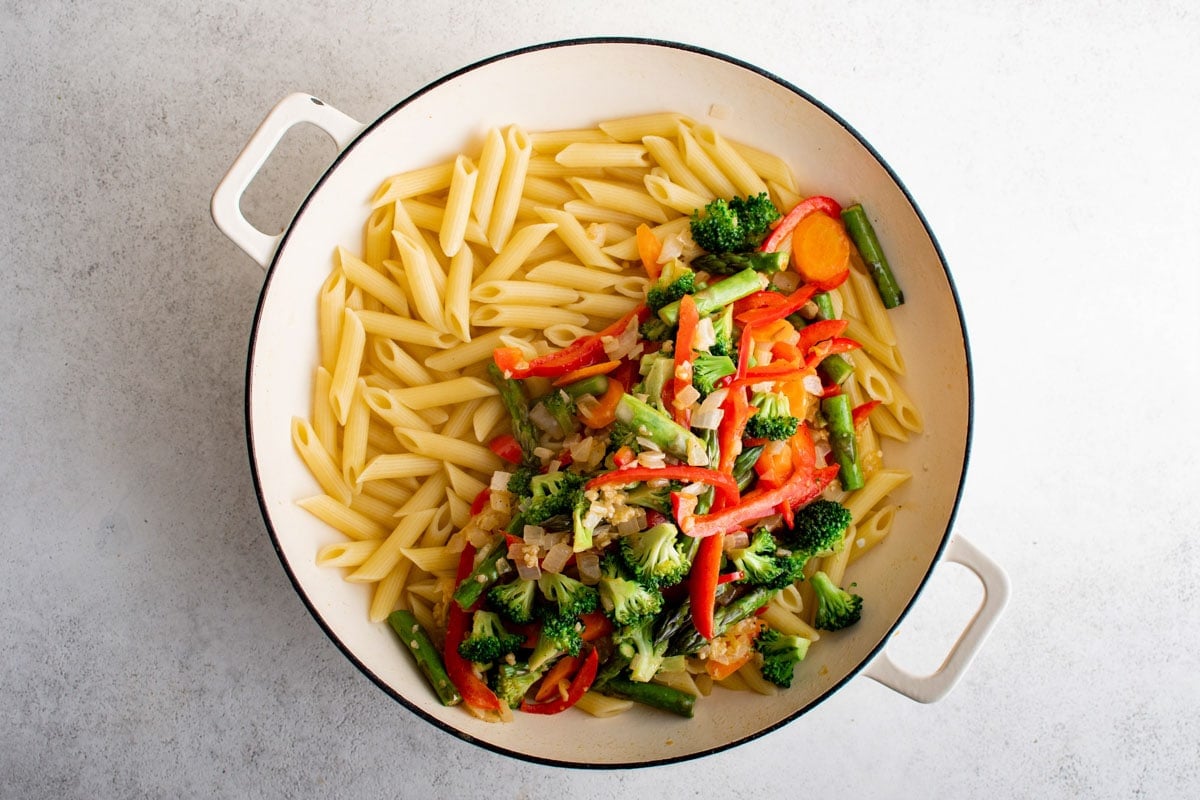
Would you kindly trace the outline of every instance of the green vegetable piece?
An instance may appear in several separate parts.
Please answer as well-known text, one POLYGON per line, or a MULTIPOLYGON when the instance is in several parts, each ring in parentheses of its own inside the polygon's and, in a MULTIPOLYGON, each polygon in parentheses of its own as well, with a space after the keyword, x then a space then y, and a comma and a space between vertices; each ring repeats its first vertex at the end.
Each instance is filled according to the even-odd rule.
POLYGON ((434 690, 443 705, 452 706, 462 702, 462 697, 449 677, 439 651, 423 628, 410 611, 401 609, 393 612, 388 617, 389 625, 408 649, 428 683, 434 690))

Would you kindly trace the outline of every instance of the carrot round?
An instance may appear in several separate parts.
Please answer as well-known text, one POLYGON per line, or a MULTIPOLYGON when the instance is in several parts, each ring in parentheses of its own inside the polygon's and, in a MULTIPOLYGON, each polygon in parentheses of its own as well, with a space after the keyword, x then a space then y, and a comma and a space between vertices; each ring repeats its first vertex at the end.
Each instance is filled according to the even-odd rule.
POLYGON ((798 222, 792 234, 792 260, 798 272, 805 281, 823 291, 835 288, 843 282, 848 274, 851 242, 841 222, 822 212, 813 212, 798 222))

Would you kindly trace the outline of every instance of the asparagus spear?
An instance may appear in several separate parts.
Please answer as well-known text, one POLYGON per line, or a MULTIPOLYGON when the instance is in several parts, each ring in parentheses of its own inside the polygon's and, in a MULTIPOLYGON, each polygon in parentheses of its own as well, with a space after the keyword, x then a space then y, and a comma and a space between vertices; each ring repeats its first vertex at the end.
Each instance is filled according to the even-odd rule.
POLYGON ((651 682, 636 682, 621 676, 616 676, 609 679, 599 690, 603 693, 637 702, 689 718, 694 714, 695 697, 683 691, 651 682))
POLYGON ((852 491, 863 487, 864 481, 858 454, 857 440, 849 398, 845 393, 822 399, 821 409, 827 423, 831 449, 839 465, 839 480, 844 491, 852 491))
POLYGON ((448 676, 440 654, 423 628, 409 610, 395 610, 389 616, 387 621, 412 654, 418 666, 444 705, 451 706, 461 703, 462 697, 448 676))
MULTIPOLYGON (((751 268, 747 268, 705 288, 697 292, 693 296, 697 311, 700 316, 708 315, 741 298, 765 289, 769 280, 762 274, 751 268)), ((679 300, 659 308, 658 317, 668 325, 677 325, 679 315, 679 300)))
POLYGON ((890 309, 903 304, 904 300, 903 294, 893 274, 874 230, 861 205, 855 204, 842 210, 841 215, 848 231, 869 270, 878 290, 884 306, 890 309))
POLYGON ((468 611, 479 599, 485 590, 497 581, 499 577, 497 566, 499 560, 505 553, 505 549, 502 545, 503 537, 497 537, 488 551, 456 589, 453 596, 455 601, 464 611, 468 611))
MULTIPOLYGON (((718 637, 731 626, 755 613, 758 609, 767 604, 780 589, 768 587, 757 587, 722 606, 719 601, 714 611, 714 633, 718 637)), ((691 624, 684 626, 673 636, 670 644, 666 651, 668 655, 682 654, 689 655, 700 651, 708 641, 691 624)))
POLYGON ((842 355, 834 354, 823 359, 817 368, 822 377, 835 384, 842 384, 853 372, 853 367, 842 355))
POLYGON ((821 292, 814 295, 812 299, 817 308, 817 318, 822 319, 834 319, 836 315, 833 305, 832 299, 828 292, 821 292))
POLYGON ((530 419, 530 411, 529 402, 522 385, 518 380, 506 377, 494 361, 489 361, 487 365, 488 375, 499 391, 501 399, 511 418, 513 436, 519 444, 526 460, 531 462, 535 457, 532 452, 539 446, 539 436, 530 419))
POLYGON ((608 387, 608 378, 604 375, 595 375, 566 385, 560 388, 575 400, 587 394, 599 398, 605 393, 608 387))
POLYGON ((672 419, 648 404, 627 393, 620 398, 616 411, 616 418, 656 444, 664 451, 681 459, 694 466, 704 466, 709 463, 705 442, 672 420, 672 419))
POLYGON ((730 275, 748 268, 766 274, 776 273, 784 269, 787 263, 787 253, 782 251, 764 252, 706 254, 698 257, 691 262, 691 269, 721 275, 730 275))

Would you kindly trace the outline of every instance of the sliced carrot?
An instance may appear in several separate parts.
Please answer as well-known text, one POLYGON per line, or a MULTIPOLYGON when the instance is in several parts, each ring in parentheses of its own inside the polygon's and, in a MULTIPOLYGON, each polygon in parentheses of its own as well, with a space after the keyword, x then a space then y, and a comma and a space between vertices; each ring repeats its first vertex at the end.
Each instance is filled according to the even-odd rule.
POLYGON ((651 280, 657 279, 661 273, 661 266, 658 261, 662 251, 662 244, 647 224, 641 223, 636 230, 636 242, 639 256, 646 272, 651 280))
POLYGON ((611 379, 605 394, 600 397, 597 404, 593 407, 579 410, 579 415, 588 427, 595 429, 599 429, 611 424, 615 420, 616 410, 620 400, 624 393, 624 389, 620 382, 611 379))
POLYGON ((851 243, 842 223, 822 212, 813 212, 799 221, 792 234, 792 260, 798 272, 806 282, 823 291, 838 287, 848 275, 851 243))
POLYGON ((576 670, 580 663, 580 658, 568 655, 564 655, 553 663, 543 678, 534 696, 535 702, 543 702, 560 694, 559 683, 567 684, 572 673, 576 670))
POLYGON ((609 373, 616 369, 620 364, 620 360, 613 360, 580 368, 567 373, 553 381, 553 386, 559 387, 571 384, 586 378, 609 373))
POLYGON ((747 651, 729 662, 720 662, 708 660, 705 665, 706 670, 713 680, 723 680, 731 675, 747 663, 753 655, 753 650, 747 650, 747 651))

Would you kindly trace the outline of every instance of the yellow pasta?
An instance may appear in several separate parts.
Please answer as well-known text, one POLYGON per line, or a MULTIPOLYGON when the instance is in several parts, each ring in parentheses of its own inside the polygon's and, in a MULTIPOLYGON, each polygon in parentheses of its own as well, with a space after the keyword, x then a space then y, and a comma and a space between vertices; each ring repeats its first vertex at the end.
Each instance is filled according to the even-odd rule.
POLYGON ((363 469, 366 460, 371 410, 365 401, 364 394, 367 388, 364 380, 360 378, 357 382, 351 400, 346 422, 343 431, 341 464, 344 477, 354 493, 358 493, 357 478, 363 469))
POLYGON ((507 419, 508 412, 499 397, 485 399, 480 405, 472 419, 472 426, 476 442, 488 442, 492 433, 501 422, 507 419))
POLYGON ((555 223, 535 223, 523 227, 513 235, 506 245, 476 278, 476 283, 508 279, 517 271, 530 256, 532 252, 550 232, 556 229, 555 223))
POLYGON ((555 154, 571 144, 592 144, 613 143, 614 139, 602 130, 598 129, 576 129, 572 130, 562 130, 530 132, 529 136, 533 151, 537 153, 548 154, 555 154))
POLYGON ((447 162, 394 175, 384 181, 374 194, 371 203, 373 209, 398 200, 447 189, 450 185, 454 164, 447 162))
POLYGON ((717 197, 729 198, 737 194, 737 189, 699 143, 690 129, 681 125, 678 134, 680 151, 685 164, 717 197))
POLYGON ((533 281, 489 281, 477 283, 470 293, 471 299, 481 303, 518 303, 557 306, 568 304, 579 300, 579 292, 567 287, 533 281))
POLYGON ((766 184, 742 156, 739 151, 713 128, 707 125, 697 125, 692 128, 693 135, 715 165, 731 181, 738 193, 746 197, 768 192, 766 184))
POLYGON ((385 370, 407 385, 421 385, 432 381, 433 379, 425 367, 391 339, 380 336, 372 338, 371 349, 373 356, 385 370))
POLYGON ((557 224, 556 233, 580 261, 584 265, 620 272, 621 267, 607 255, 589 238, 578 220, 567 212, 558 209, 540 208, 536 211, 542 219, 557 224))
POLYGON ((647 175, 644 181, 647 193, 660 205, 688 215, 701 209, 709 202, 704 195, 693 191, 672 181, 667 175, 647 175))
POLYGON ((865 519, 857 527, 855 535, 846 545, 848 552, 848 563, 852 564, 884 539, 890 532, 894 523, 898 507, 890 504, 880 507, 865 519))
POLYGON ((490 128, 485 136, 477 163, 478 173, 475 192, 472 202, 472 215, 482 230, 486 231, 490 218, 506 156, 504 137, 497 128, 490 128))
POLYGON ((363 482, 430 475, 442 468, 442 464, 436 457, 419 455, 412 453, 384 453, 371 460, 358 475, 358 481, 363 482))
POLYGON ((340 542, 330 544, 323 547, 318 551, 316 562, 318 566, 327 567, 356 567, 360 565, 377 550, 382 540, 380 537, 358 541, 340 542))
POLYGON ((526 276, 529 280, 577 289, 581 291, 599 292, 613 286, 622 276, 611 271, 595 269, 564 261, 552 260, 538 264, 527 271, 526 276))
POLYGON ((474 162, 469 158, 460 154, 454 161, 442 224, 439 230, 439 241, 443 253, 449 257, 454 256, 464 244, 466 231, 471 211, 471 206, 478 177, 478 170, 474 162))
MULTIPOLYGON (((510 342, 515 339, 530 341, 533 337, 533 333, 530 329, 507 327, 503 327, 480 334, 475 332, 470 340, 430 355, 425 360, 425 364, 431 369, 448 372, 458 371, 490 358, 495 348, 507 345, 506 339, 510 342)), ((433 383, 433 378, 429 377, 424 383, 433 383)))
POLYGON ((339 425, 329 400, 332 377, 328 370, 319 366, 315 372, 311 413, 311 425, 319 441, 327 453, 336 461, 340 461, 339 425))
POLYGON ((462 247, 453 255, 449 272, 444 307, 444 315, 445 325, 452 334, 462 341, 470 341, 471 337, 470 320, 470 298, 471 284, 474 274, 474 257, 472 248, 468 245, 462 247))
POLYGON ((568 310, 606 319, 615 319, 623 316, 634 310, 642 302, 639 298, 623 296, 618 294, 611 294, 587 292, 580 294, 578 300, 565 306, 568 310))
POLYGON ((681 123, 690 124, 691 120, 683 114, 672 112, 659 112, 603 121, 598 124, 598 128, 612 138, 622 142, 642 141, 647 136, 669 137, 674 135, 681 123))
POLYGON ((450 347, 458 341, 451 333, 437 329, 427 323, 388 313, 363 311, 356 314, 366 332, 403 342, 439 348, 450 347))
POLYGON ((448 332, 444 317, 443 299, 433 276, 434 271, 424 249, 410 237, 398 231, 394 233, 394 240, 402 261, 408 292, 412 299, 415 310, 422 320, 434 329, 443 332, 448 332))
POLYGON ((494 252, 499 253, 504 247, 512 230, 515 219, 532 150, 532 145, 524 130, 518 126, 514 125, 508 128, 505 134, 505 158, 496 192, 495 200, 488 223, 487 232, 489 242, 494 252))
POLYGON ((366 332, 359 313, 379 313, 377 312, 356 312, 347 307, 343 312, 343 322, 338 353, 332 375, 329 394, 331 410, 340 424, 345 425, 349 411, 351 399, 356 387, 366 341, 366 332))
POLYGON ((291 435, 294 447, 325 493, 347 506, 351 502, 352 491, 334 460, 321 444, 309 422, 299 417, 294 417, 291 426, 291 435))
POLYGON ((356 540, 380 540, 387 535, 388 529, 362 514, 351 509, 348 505, 329 495, 318 495, 299 500, 298 505, 324 522, 350 538, 356 540))
POLYGON ((391 392, 392 397, 402 404, 416 411, 437 407, 443 407, 451 404, 479 398, 497 395, 498 391, 494 384, 473 377, 462 377, 445 381, 441 381, 423 386, 398 389, 391 392))
POLYGON ((851 513, 852 521, 856 524, 885 497, 906 481, 911 478, 911 473, 906 470, 891 468, 879 470, 867 480, 862 488, 849 494, 843 503, 851 513))
POLYGON ((409 428, 397 428, 394 433, 408 451, 427 456, 432 459, 441 459, 449 463, 483 472, 490 473, 500 469, 502 463, 499 458, 486 447, 459 439, 409 428))
POLYGON ((397 606, 407 578, 411 571, 412 566, 410 562, 402 560, 396 564, 388 574, 376 584, 368 611, 368 617, 371 622, 383 622, 397 606))
POLYGON ((459 552, 452 549, 448 546, 431 546, 429 547, 407 547, 402 549, 401 553, 418 567, 426 572, 433 574, 452 572, 457 565, 459 558, 459 552))
POLYGON ((332 373, 335 367, 340 343, 340 338, 343 322, 343 314, 346 304, 347 285, 344 273, 339 269, 335 269, 329 276, 321 288, 318 300, 318 334, 320 350, 320 365, 332 373))
MULTIPOLYGON (((445 207, 415 199, 408 199, 403 201, 397 201, 402 205, 405 212, 417 229, 423 232, 439 233, 445 221, 445 207)), ((488 243, 484 230, 474 218, 469 218, 466 224, 464 232, 464 241, 470 243, 487 247, 488 243)), ((389 231, 389 249, 392 246, 389 231)))
POLYGON ((488 327, 523 327, 538 330, 557 324, 565 324, 584 325, 588 319, 586 315, 572 311, 544 306, 514 305, 491 305, 478 307, 472 314, 471 321, 473 325, 488 327))
POLYGON ((668 218, 659 203, 642 188, 634 188, 613 182, 578 178, 571 178, 566 181, 575 189, 582 199, 599 206, 624 212, 638 218, 656 223, 664 223, 668 218))
POLYGON ((373 554, 345 579, 352 582, 373 582, 381 580, 388 575, 400 560, 403 550, 416 542, 435 512, 432 508, 405 515, 373 554))
POLYGON ((647 149, 640 144, 615 143, 572 142, 555 154, 555 162, 574 169, 591 167, 596 168, 629 167, 651 166, 647 149))
POLYGON ((740 142, 729 140, 729 143, 741 157, 768 185, 775 184, 781 189, 791 194, 795 199, 781 207, 793 207, 799 199, 797 185, 791 168, 784 159, 740 142))

